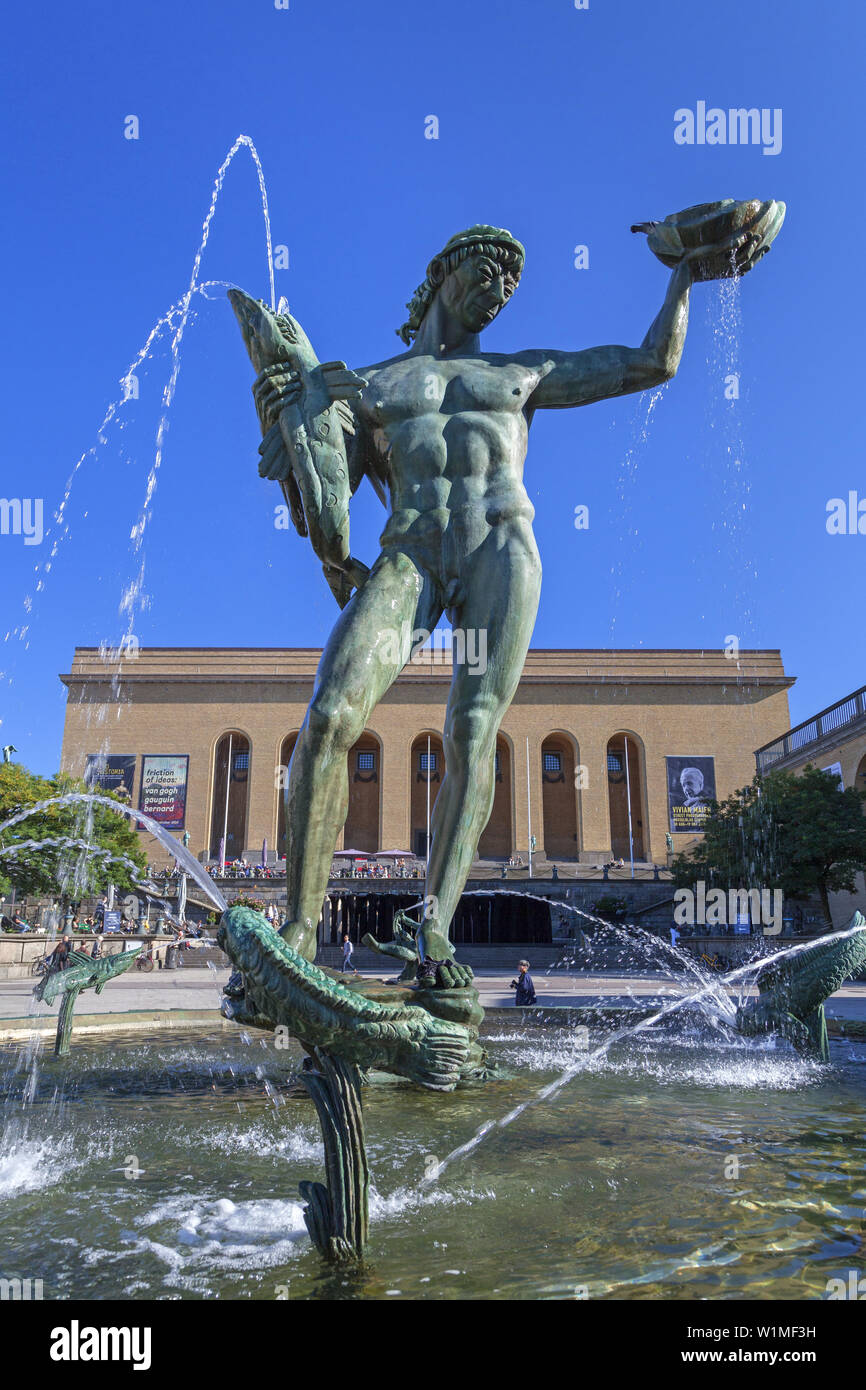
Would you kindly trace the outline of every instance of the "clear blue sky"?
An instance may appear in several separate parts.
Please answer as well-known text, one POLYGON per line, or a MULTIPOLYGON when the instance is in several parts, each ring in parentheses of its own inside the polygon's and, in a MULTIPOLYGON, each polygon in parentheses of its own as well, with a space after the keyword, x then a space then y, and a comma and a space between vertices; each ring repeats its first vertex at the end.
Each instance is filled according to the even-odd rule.
MULTIPOLYGON (((568 0, 442 0, 430 7, 393 0, 291 0, 287 12, 264 0, 123 5, 86 2, 74 6, 14 7, 4 22, 2 271, 4 288, 2 496, 44 499, 46 526, 133 358, 161 313, 186 290, 216 170, 239 132, 253 138, 265 167, 275 243, 289 245, 290 266, 276 278, 321 355, 360 365, 400 349, 394 331, 429 259, 453 231, 480 220, 507 226, 527 244, 527 266, 517 295, 484 339, 491 350, 640 342, 664 296, 667 274, 628 225, 716 197, 781 197, 788 219, 771 253, 741 285, 735 314, 718 285, 696 287, 682 370, 655 405, 645 439, 646 396, 536 416, 526 471, 545 571, 536 647, 720 647, 729 633, 748 646, 779 647, 797 683, 790 700, 794 722, 866 681, 861 625, 866 536, 828 536, 827 499, 866 489, 862 439, 863 9, 853 4, 729 0, 723 8, 654 0, 594 0, 581 12, 568 0), (674 111, 697 104, 783 109, 783 147, 675 145, 674 111), (733 352, 742 390, 735 408, 722 395, 733 352), (576 505, 590 506, 590 530, 574 530, 576 505), (124 118, 139 117, 140 139, 124 140, 124 118), (424 139, 425 116, 439 116, 439 140, 424 139), (577 244, 589 246, 589 270, 572 266, 577 244)), ((144 547, 146 606, 133 625, 141 645, 320 645, 338 611, 306 544, 272 524, 278 489, 259 480, 251 368, 223 292, 190 323, 144 547)), ((65 513, 66 534, 41 592, 33 568, 44 564, 56 531, 39 547, 0 535, 1 616, 0 734, 33 769, 49 774, 58 765, 65 693, 57 678, 77 645, 117 641, 127 625, 117 608, 140 563, 129 542, 144 499, 169 361, 164 339, 99 450, 80 467, 65 513)), ((242 150, 228 174, 200 274, 267 295, 265 238, 253 162, 242 150)), ((371 562, 384 513, 366 483, 354 503, 353 552, 371 562)))

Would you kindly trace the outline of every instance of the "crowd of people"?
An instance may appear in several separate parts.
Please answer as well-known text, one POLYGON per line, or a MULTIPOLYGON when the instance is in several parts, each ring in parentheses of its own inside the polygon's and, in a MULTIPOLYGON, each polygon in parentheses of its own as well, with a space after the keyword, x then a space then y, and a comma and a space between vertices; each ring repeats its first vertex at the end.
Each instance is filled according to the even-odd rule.
POLYGON ((254 864, 243 857, 237 860, 228 861, 222 866, 218 861, 207 865, 206 870, 212 878, 229 879, 239 879, 262 878, 268 880, 285 878, 285 860, 278 861, 273 865, 254 864))
MULTIPOLYGON (((360 857, 356 859, 336 858, 332 866, 331 877, 384 879, 389 878, 419 878, 424 876, 425 870, 423 863, 410 858, 382 861, 360 857)), ((249 862, 243 857, 237 860, 227 862, 222 867, 218 861, 206 865, 206 870, 214 879, 263 879, 267 880, 284 879, 286 874, 285 859, 279 860, 274 865, 249 862)), ((160 870, 151 872, 152 879, 173 877, 177 870, 160 870)))
POLYGON ((423 878, 426 871, 423 864, 413 859, 400 859, 381 862, 376 860, 359 858, 355 860, 337 859, 332 866, 331 877, 384 879, 391 878, 423 878))

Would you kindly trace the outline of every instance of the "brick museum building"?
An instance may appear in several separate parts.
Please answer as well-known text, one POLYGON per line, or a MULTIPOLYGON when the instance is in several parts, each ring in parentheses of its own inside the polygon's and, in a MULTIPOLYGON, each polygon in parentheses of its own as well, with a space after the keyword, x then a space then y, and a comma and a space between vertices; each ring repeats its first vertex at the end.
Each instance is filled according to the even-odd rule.
MULTIPOLYGON (((788 690, 792 684, 777 650, 743 650, 732 660, 722 650, 532 650, 497 738, 495 801, 479 847, 479 858, 495 862, 518 856, 526 863, 533 838, 535 864, 598 865, 616 857, 665 866, 670 852, 685 849, 700 831, 703 801, 749 783, 755 771, 755 753, 789 727, 788 690)), ((68 691, 62 754, 63 769, 100 787, 124 787, 133 804, 158 821, 202 859, 217 859, 223 839, 226 859, 282 853, 285 775, 313 688, 320 651, 301 648, 149 648, 122 655, 77 647, 70 670, 61 677, 68 691)), ((425 853, 428 814, 446 772, 442 728, 451 675, 450 652, 429 649, 413 659, 380 703, 348 757, 350 806, 339 849, 425 853)), ((154 841, 147 837, 148 856, 159 862, 154 841)))

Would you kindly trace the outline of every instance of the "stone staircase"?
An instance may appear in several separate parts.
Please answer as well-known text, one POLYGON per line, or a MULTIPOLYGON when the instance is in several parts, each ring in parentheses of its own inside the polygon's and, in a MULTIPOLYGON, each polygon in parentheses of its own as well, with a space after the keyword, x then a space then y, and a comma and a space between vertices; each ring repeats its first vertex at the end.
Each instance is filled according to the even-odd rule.
MULTIPOLYGON (((516 971, 518 961, 523 958, 528 959, 535 970, 546 969, 561 957, 562 947, 558 944, 542 944, 511 943, 504 945, 479 946, 473 945, 457 945, 456 959, 474 970, 516 971)), ((362 946, 356 946, 353 953, 353 963, 358 970, 379 972, 385 974, 399 973, 402 967, 400 962, 390 959, 362 946)), ((337 945, 320 946, 316 959, 318 965, 339 971, 342 963, 342 950, 337 945)))

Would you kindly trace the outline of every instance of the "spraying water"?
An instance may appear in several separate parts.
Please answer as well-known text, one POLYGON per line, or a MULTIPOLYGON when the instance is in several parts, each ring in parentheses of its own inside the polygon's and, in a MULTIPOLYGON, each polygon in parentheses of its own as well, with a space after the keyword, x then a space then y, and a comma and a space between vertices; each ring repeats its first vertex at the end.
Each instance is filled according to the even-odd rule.
MULTIPOLYGON (((253 141, 247 135, 239 135, 217 172, 208 211, 203 222, 200 244, 194 259, 188 291, 181 301, 180 318, 172 338, 170 347, 171 369, 163 394, 163 406, 157 429, 154 459, 147 478, 144 499, 139 517, 131 532, 134 553, 140 551, 151 512, 151 505, 163 456, 169 413, 175 394, 180 367, 180 350, 193 296, 196 291, 201 262, 209 239, 211 226, 227 170, 240 148, 249 149, 257 170, 266 235, 271 302, 271 308, 275 307, 275 293, 272 245, 267 193, 261 163, 253 141)), ((128 614, 127 636, 131 636, 136 608, 140 602, 144 576, 143 562, 137 576, 124 592, 119 610, 128 614)))
MULTIPOLYGON (((227 282, 217 280, 199 281, 199 274, 217 205, 227 171, 236 154, 244 148, 249 151, 257 172, 264 225, 272 308, 275 302, 274 266, 267 190, 260 158, 251 137, 239 135, 219 168, 215 179, 209 208, 202 225, 200 243, 194 258, 188 289, 155 323, 143 345, 120 378, 121 396, 109 405, 97 431, 97 442, 82 453, 72 469, 62 497, 46 536, 52 542, 46 561, 33 569, 37 577, 35 592, 41 594, 62 544, 69 536, 68 504, 76 477, 87 460, 96 457, 99 449, 108 443, 108 431, 128 401, 135 398, 129 389, 138 369, 150 356, 155 346, 165 333, 171 333, 169 378, 163 392, 162 409, 157 429, 154 461, 149 471, 140 515, 131 532, 134 552, 141 548, 163 455, 170 408, 174 398, 180 366, 180 349, 196 295, 209 299, 208 289, 229 287, 227 282)), ((126 637, 131 637, 135 611, 141 600, 144 578, 143 561, 136 576, 123 591, 119 611, 128 615, 126 637)), ((32 617, 6 632, 4 642, 14 636, 28 649, 32 617)), ((23 601, 25 615, 33 614, 33 595, 27 594, 23 601)), ((6 672, 9 684, 13 678, 6 672)))
POLYGON ((707 361, 711 392, 707 423, 710 439, 715 439, 716 446, 710 467, 721 485, 721 497, 710 526, 716 534, 718 551, 726 557, 722 589, 729 597, 730 612, 735 616, 741 643, 755 631, 752 604, 753 582, 756 577, 755 546, 750 541, 747 526, 749 497, 751 486, 747 464, 743 422, 744 403, 741 394, 742 365, 741 360, 742 324, 741 275, 734 275, 716 282, 714 295, 707 303, 711 329, 711 344, 707 361))
POLYGON ((95 805, 103 805, 137 823, 155 837, 199 886, 211 902, 222 912, 227 908, 227 901, 204 868, 186 847, 172 836, 168 831, 143 812, 106 797, 88 793, 70 792, 58 797, 49 798, 19 812, 0 825, 0 834, 24 821, 30 816, 54 806, 66 806, 84 803, 95 805))
MULTIPOLYGON (((632 518, 632 502, 640 455, 646 446, 655 409, 665 390, 665 386, 661 386, 650 392, 642 394, 639 404, 639 413, 633 430, 632 439, 621 465, 616 485, 617 511, 621 529, 614 552, 621 556, 626 545, 633 552, 640 543, 638 539, 639 531, 632 518)), ((613 585, 613 595, 610 634, 613 643, 618 610, 623 596, 623 562, 620 557, 611 566, 613 585)))
MULTIPOLYGON (((431 1185, 454 1162, 472 1153, 492 1131, 505 1129, 527 1110, 546 1100, 552 1099, 580 1072, 586 1070, 587 1065, 605 1056, 615 1043, 644 1032, 686 1005, 696 1003, 709 998, 714 992, 715 982, 708 982, 697 990, 665 1005, 638 1023, 614 1032, 597 1048, 581 1055, 580 1060, 566 1067, 554 1081, 498 1119, 485 1121, 467 1142, 455 1149, 425 1175, 420 1184, 422 1188, 431 1185)), ((717 984, 726 987, 733 983, 743 981, 750 975, 783 959, 789 959, 808 949, 813 944, 807 941, 775 953, 757 962, 752 961, 726 974, 717 984)), ((837 942, 866 931, 866 927, 859 925, 827 936, 827 942, 837 942)))

